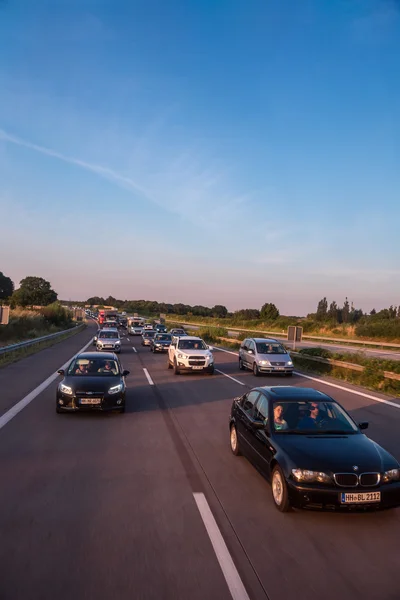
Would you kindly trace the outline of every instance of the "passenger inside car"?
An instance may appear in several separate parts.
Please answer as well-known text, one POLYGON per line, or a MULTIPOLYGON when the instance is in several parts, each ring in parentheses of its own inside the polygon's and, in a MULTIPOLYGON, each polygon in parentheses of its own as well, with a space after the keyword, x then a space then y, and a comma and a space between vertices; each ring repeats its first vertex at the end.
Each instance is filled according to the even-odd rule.
POLYGON ((99 373, 111 373, 116 375, 117 373, 115 366, 112 361, 105 361, 101 367, 98 370, 99 373))
POLYGON ((288 425, 287 423, 283 418, 283 407, 280 403, 274 407, 274 426, 276 431, 279 431, 288 429, 288 425))

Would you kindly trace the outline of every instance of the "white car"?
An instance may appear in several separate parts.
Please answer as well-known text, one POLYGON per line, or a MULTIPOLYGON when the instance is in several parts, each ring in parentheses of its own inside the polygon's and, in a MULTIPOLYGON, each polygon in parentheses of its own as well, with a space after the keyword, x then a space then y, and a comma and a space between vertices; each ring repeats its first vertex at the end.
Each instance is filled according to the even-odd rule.
POLYGON ((146 330, 153 330, 153 325, 150 323, 145 323, 143 329, 146 330))
POLYGON ((168 368, 173 368, 175 374, 179 374, 183 372, 204 372, 210 374, 214 374, 214 357, 211 351, 212 347, 207 345, 202 339, 198 337, 185 335, 181 337, 177 336, 173 336, 168 352, 168 368))
POLYGON ((131 335, 141 336, 143 332, 143 325, 133 324, 128 328, 128 333, 131 335))

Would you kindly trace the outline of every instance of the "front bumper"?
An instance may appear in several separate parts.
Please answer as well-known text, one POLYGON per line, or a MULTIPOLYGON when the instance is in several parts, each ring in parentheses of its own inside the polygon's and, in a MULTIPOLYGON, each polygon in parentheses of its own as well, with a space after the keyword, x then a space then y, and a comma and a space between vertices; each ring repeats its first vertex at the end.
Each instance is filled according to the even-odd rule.
POLYGON ((154 351, 160 352, 164 352, 168 350, 170 346, 169 343, 168 345, 164 345, 158 346, 154 345, 154 351))
POLYGON ((117 345, 113 345, 101 346, 97 345, 97 351, 101 352, 102 351, 111 352, 120 353, 121 349, 121 345, 115 346, 117 345))
POLYGON ((146 346, 150 346, 151 344, 151 340, 147 339, 143 339, 142 341, 142 345, 146 346))
POLYGON ((260 373, 277 374, 282 374, 293 373, 294 369, 294 366, 276 367, 277 366, 262 365, 258 364, 258 368, 260 373))
POLYGON ((184 372, 203 373, 213 373, 214 371, 214 364, 213 362, 203 366, 202 367, 201 369, 194 366, 186 365, 182 363, 178 360, 178 367, 180 372, 184 372))
POLYGON ((290 501, 292 505, 297 508, 304 508, 326 510, 353 511, 380 510, 394 508, 400 506, 400 482, 395 482, 370 488, 343 488, 328 486, 324 487, 322 486, 299 484, 293 481, 287 481, 290 501), (340 497, 342 493, 358 493, 360 492, 366 493, 371 492, 381 492, 381 501, 362 504, 341 504, 340 497))
POLYGON ((70 396, 60 393, 57 394, 57 408, 65 412, 98 411, 103 411, 103 412, 121 409, 125 407, 125 391, 115 394, 102 396, 99 404, 81 404, 80 398, 74 396, 70 396))

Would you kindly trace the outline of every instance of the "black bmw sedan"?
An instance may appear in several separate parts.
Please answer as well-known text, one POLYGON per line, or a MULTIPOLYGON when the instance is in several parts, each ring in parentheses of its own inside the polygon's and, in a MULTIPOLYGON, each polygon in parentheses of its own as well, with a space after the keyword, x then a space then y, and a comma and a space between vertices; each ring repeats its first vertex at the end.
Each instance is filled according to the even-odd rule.
POLYGON ((333 509, 344 510, 393 508, 400 506, 400 466, 397 460, 386 450, 362 433, 368 426, 367 422, 357 424, 338 402, 327 395, 312 388, 298 388, 290 386, 257 387, 240 397, 234 399, 229 420, 231 450, 236 455, 243 453, 271 483, 273 501, 280 512, 288 511, 292 506, 298 508, 333 509))
POLYGON ((56 413, 67 412, 74 412, 84 410, 98 410, 103 411, 116 410, 122 413, 125 412, 125 378, 130 372, 122 369, 120 362, 114 353, 84 352, 74 358, 66 370, 61 369, 57 372, 64 377, 57 387, 56 413))

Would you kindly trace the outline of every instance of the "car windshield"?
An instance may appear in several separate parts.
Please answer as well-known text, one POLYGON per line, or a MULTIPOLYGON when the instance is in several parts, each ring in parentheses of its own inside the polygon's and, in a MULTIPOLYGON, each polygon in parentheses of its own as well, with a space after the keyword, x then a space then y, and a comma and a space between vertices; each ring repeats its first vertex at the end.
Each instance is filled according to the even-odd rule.
POLYGON ((347 413, 334 401, 303 400, 301 401, 290 401, 274 402, 273 407, 273 425, 274 431, 281 433, 310 434, 314 435, 325 434, 351 434, 359 432, 358 428, 347 413))
POLYGON ((204 350, 208 348, 202 340, 190 340, 185 339, 187 340, 180 340, 178 344, 178 348, 184 350, 204 350))
POLYGON ((155 336, 155 340, 167 341, 171 341, 171 335, 169 334, 159 334, 155 336))
POLYGON ((114 339, 119 337, 117 332, 111 331, 103 331, 99 334, 99 338, 114 339))
POLYGON ((101 375, 102 376, 115 376, 120 374, 118 363, 114 360, 101 358, 85 359, 77 357, 71 364, 68 370, 68 375, 87 376, 101 375))
POLYGON ((155 336, 155 332, 153 331, 145 331, 143 335, 145 336, 143 337, 153 337, 155 336))
POLYGON ((256 344, 257 348, 257 352, 260 354, 285 354, 287 353, 285 349, 281 344, 277 343, 260 342, 256 344))

